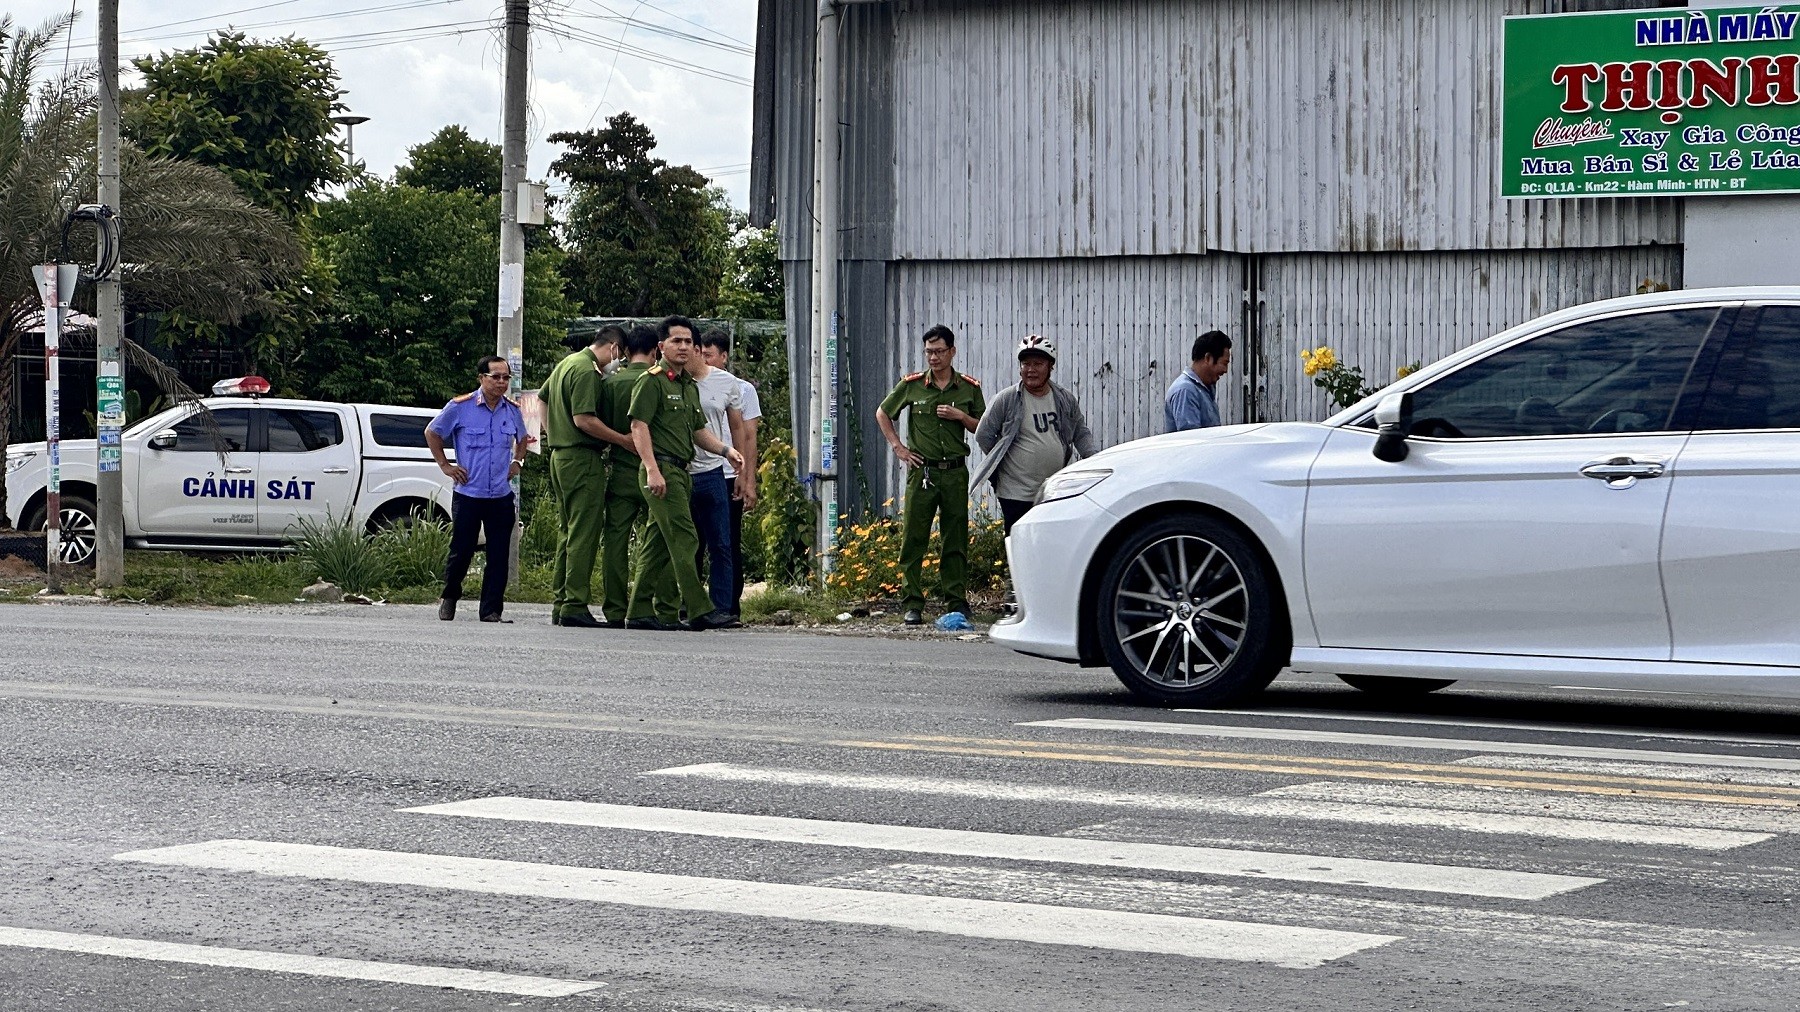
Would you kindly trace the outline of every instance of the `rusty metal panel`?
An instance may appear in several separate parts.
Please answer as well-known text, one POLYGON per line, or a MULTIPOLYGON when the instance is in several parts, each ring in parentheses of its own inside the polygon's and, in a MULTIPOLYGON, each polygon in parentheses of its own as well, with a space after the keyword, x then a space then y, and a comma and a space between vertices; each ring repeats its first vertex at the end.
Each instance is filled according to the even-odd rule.
MULTIPOLYGON (((990 396, 1017 381, 1016 344, 1021 337, 1035 332, 1054 339, 1061 352, 1052 378, 1075 393, 1103 446, 1161 432, 1163 393, 1185 364, 1193 338, 1211 328, 1237 333, 1242 298, 1241 260, 1233 257, 1122 258, 997 261, 910 261, 891 264, 887 275, 889 340, 879 351, 858 340, 856 354, 883 354, 886 384, 861 396, 860 421, 866 433, 874 433, 874 408, 896 377, 923 368, 921 336, 932 325, 942 323, 957 333, 957 369, 979 379, 990 396)), ((871 477, 882 490, 876 501, 900 487, 898 468, 871 443, 871 477)), ((1242 419, 1244 401, 1230 376, 1219 387, 1221 413, 1228 422, 1242 419)))
POLYGON ((1362 367, 1372 387, 1392 381, 1398 368, 1414 362, 1430 362, 1521 323, 1562 308, 1596 300, 1633 294, 1645 279, 1681 287, 1682 248, 1659 246, 1580 250, 1365 254, 1296 254, 1261 257, 1262 327, 1258 366, 1262 375, 1260 417, 1269 420, 1318 420, 1337 410, 1303 373, 1300 351, 1324 345, 1331 346, 1346 363, 1362 367))

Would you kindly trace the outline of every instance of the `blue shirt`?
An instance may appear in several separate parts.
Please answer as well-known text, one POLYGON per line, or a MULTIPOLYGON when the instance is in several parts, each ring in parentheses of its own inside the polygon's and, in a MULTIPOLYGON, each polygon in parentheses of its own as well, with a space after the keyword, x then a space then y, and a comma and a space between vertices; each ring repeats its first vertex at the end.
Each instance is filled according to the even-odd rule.
POLYGON ((467 470, 469 481, 455 485, 456 493, 475 498, 493 499, 512 495, 510 469, 516 444, 524 437, 525 425, 520 408, 503 397, 497 406, 489 409, 479 391, 448 402, 427 428, 454 447, 457 464, 467 470))
POLYGON ((1213 386, 1202 383, 1191 367, 1183 370, 1168 389, 1165 399, 1165 432, 1174 432, 1221 425, 1222 421, 1217 405, 1213 386))

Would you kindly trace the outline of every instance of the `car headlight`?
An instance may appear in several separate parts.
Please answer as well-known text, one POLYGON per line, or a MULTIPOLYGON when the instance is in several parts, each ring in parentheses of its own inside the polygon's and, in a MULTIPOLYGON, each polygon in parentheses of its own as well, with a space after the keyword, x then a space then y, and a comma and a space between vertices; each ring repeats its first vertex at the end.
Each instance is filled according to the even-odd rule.
POLYGON ((1113 472, 1109 469, 1087 469, 1081 470, 1059 472, 1046 481, 1040 491, 1037 502, 1041 503, 1064 499, 1080 495, 1088 491, 1113 472))
POLYGON ((5 473, 9 475, 22 468, 35 457, 34 453, 8 454, 5 459, 5 473))

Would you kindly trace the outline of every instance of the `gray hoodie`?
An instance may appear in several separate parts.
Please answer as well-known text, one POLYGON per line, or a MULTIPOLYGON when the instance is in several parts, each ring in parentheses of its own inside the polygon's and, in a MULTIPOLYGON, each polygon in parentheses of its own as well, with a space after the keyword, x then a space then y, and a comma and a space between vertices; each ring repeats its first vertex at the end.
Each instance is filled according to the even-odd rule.
MULTIPOLYGON (((1016 384, 997 393, 980 419, 976 433, 976 442, 986 455, 978 471, 971 479, 972 490, 991 478, 1018 436, 1022 423, 1020 386, 1016 384)), ((1092 456, 1100 450, 1097 438, 1089 428, 1074 394, 1051 381, 1050 388, 1058 412, 1057 431, 1065 449, 1065 465, 1072 460, 1092 456)))

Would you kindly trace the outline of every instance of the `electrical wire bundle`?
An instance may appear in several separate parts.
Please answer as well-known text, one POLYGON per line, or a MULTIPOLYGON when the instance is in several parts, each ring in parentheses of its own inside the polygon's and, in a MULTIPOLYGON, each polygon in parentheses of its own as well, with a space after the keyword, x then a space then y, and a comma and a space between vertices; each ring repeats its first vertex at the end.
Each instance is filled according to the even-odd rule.
POLYGON ((81 279, 91 282, 110 277, 118 266, 119 254, 118 243, 119 225, 116 213, 111 207, 101 204, 84 204, 67 213, 62 231, 59 261, 66 262, 70 230, 79 222, 86 221, 94 224, 96 233, 96 249, 93 267, 81 270, 81 279))

